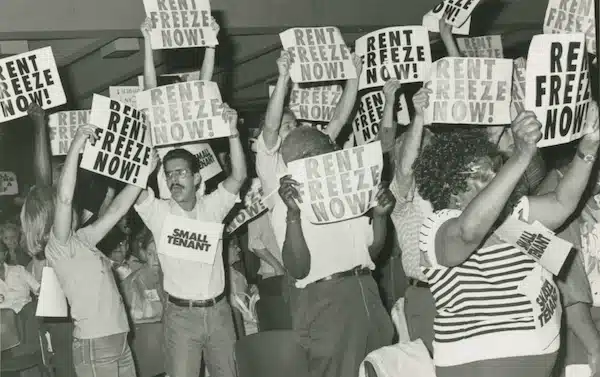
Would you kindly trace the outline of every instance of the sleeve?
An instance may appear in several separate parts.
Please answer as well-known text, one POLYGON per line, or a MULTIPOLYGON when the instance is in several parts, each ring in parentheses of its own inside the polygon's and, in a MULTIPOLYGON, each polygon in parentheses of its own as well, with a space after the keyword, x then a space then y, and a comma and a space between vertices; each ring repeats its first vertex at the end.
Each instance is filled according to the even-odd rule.
POLYGON ((148 188, 148 196, 143 203, 134 205, 134 208, 144 223, 150 230, 154 234, 158 234, 162 226, 165 217, 169 212, 169 206, 167 201, 158 199, 155 196, 154 191, 150 188, 148 188))
POLYGON ((265 249, 266 247, 262 241, 261 236, 261 228, 258 223, 259 219, 255 219, 257 220, 251 221, 248 225, 248 248, 252 251, 255 249, 265 249))
POLYGON ((262 132, 258 137, 256 143, 257 150, 256 157, 256 171, 261 183, 265 195, 269 194, 278 188, 279 184, 277 174, 278 161, 280 157, 279 152, 282 140, 279 136, 275 145, 269 149, 265 144, 262 132))
MULTIPOLYGON (((215 191, 205 197, 208 208, 206 209, 210 210, 214 217, 216 222, 222 222, 234 206, 239 196, 230 192, 223 186, 223 182, 221 182, 215 191)), ((142 218, 145 222, 143 216, 142 218)))
POLYGON ((399 177, 397 173, 395 173, 389 187, 390 190, 396 200, 396 205, 394 211, 398 208, 402 208, 405 204, 413 201, 415 195, 416 189, 416 184, 413 177, 409 182, 404 181, 399 177), (406 190, 407 185, 408 187, 409 185, 407 193, 402 195, 402 191, 406 190))
POLYGON ((73 233, 69 234, 69 239, 65 243, 61 243, 55 236, 53 230, 49 231, 49 236, 45 251, 45 255, 48 260, 52 263, 64 258, 72 258, 74 254, 71 239, 73 237, 73 233))
POLYGON ((436 254, 435 246, 437 233, 442 224, 451 219, 459 217, 462 213, 462 211, 450 209, 435 212, 425 220, 421 226, 419 237, 419 248, 421 252, 426 255, 431 265, 430 267, 438 269, 445 267, 438 264, 436 254))
POLYGON ((31 291, 37 294, 39 293, 40 285, 33 275, 29 272, 24 268, 24 267, 20 266, 20 274, 23 279, 29 286, 31 291))

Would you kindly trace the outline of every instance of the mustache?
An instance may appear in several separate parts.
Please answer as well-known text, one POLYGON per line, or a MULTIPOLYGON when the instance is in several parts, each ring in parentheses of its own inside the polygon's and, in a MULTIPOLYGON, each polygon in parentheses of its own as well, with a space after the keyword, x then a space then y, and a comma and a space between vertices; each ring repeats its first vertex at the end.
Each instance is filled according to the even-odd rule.
POLYGON ((173 183, 170 187, 170 190, 172 190, 176 187, 180 188, 181 189, 185 188, 182 185, 174 183, 174 185, 173 183))

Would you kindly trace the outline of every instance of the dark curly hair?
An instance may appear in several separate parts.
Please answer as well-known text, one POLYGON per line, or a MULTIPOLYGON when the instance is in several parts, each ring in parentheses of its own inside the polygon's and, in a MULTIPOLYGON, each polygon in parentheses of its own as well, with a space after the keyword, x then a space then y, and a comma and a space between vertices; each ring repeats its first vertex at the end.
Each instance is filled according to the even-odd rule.
POLYGON ((432 138, 431 143, 425 147, 414 165, 414 175, 419 194, 424 199, 430 201, 435 211, 448 208, 452 194, 459 194, 467 190, 467 179, 471 176, 464 173, 470 164, 483 157, 500 158, 500 153, 497 147, 489 141, 485 129, 473 127, 453 127, 436 133, 436 137, 432 138))

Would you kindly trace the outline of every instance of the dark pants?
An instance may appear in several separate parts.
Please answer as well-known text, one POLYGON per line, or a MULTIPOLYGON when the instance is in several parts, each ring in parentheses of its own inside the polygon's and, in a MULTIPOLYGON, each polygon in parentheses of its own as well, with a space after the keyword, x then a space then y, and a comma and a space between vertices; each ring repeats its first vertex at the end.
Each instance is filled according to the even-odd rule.
POLYGON ((307 351, 308 355, 310 375, 314 377, 357 377, 360 364, 371 351, 391 344, 393 333, 392 322, 383 305, 374 279, 370 276, 356 276, 308 285, 306 288, 296 290, 291 299, 293 326, 301 344, 307 351))

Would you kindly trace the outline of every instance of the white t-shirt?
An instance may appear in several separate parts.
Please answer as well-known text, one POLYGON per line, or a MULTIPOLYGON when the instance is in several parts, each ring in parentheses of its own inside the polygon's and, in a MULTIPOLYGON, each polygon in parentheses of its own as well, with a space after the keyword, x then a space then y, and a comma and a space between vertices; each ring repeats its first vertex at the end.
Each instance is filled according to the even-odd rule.
POLYGON ((32 301, 31 298, 30 292, 39 293, 40 285, 35 279, 33 275, 26 270, 23 266, 17 265, 10 265, 4 264, 5 272, 5 280, 0 280, 0 294, 3 298, 0 303, 0 308, 5 309, 5 308, 12 309, 15 313, 19 313, 23 307, 32 301))
MULTIPOLYGON (((277 244, 268 214, 265 212, 249 222, 248 225, 248 247, 251 251, 256 250, 265 249, 269 251, 279 262, 283 264, 281 250, 277 244)), ((275 269, 261 258, 261 264, 258 272, 263 278, 275 276, 275 269)))

